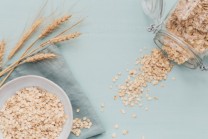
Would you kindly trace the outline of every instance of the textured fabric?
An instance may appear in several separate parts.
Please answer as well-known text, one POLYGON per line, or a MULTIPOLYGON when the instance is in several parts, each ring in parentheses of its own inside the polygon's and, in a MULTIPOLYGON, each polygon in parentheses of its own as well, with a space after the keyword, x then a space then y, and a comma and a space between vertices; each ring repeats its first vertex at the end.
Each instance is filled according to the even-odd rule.
POLYGON ((83 129, 81 134, 79 137, 75 137, 72 133, 68 139, 87 139, 93 137, 93 138, 98 135, 103 133, 105 131, 104 130, 100 121, 92 106, 82 90, 74 78, 72 73, 69 68, 66 64, 64 59, 61 55, 57 47, 55 46, 51 48, 50 47, 50 51, 55 52, 58 56, 58 58, 53 60, 47 60, 40 62, 34 64, 32 63, 25 64, 17 68, 12 74, 8 80, 25 75, 36 75, 44 77, 54 82, 64 89, 69 97, 70 101, 71 101, 74 112, 74 118, 80 118, 85 117, 90 118, 93 124, 93 126, 89 129, 83 129), (78 114, 76 111, 77 107, 78 109, 79 107, 80 111, 78 114))

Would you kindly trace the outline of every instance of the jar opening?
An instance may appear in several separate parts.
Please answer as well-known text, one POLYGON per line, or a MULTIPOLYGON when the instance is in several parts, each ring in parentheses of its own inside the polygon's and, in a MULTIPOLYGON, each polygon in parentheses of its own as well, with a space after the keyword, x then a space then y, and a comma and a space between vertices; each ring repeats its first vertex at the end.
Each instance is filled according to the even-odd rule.
POLYGON ((197 68, 201 63, 201 58, 196 55, 189 45, 177 37, 166 31, 161 30, 157 32, 155 37, 154 40, 155 44, 161 49, 166 57, 173 62, 179 65, 183 65, 189 68, 197 68))

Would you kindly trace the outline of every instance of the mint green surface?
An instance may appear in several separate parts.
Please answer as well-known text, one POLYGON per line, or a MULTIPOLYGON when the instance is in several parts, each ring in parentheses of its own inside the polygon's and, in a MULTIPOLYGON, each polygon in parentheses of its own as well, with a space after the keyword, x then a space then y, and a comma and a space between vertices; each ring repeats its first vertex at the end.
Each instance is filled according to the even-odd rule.
MULTIPOLYGON (((114 101, 113 98, 116 92, 108 89, 112 82, 112 77, 117 73, 122 71, 125 79, 126 68, 132 68, 137 57, 142 56, 142 54, 139 50, 145 47, 149 48, 142 53, 148 53, 151 49, 156 47, 152 40, 154 36, 146 31, 146 27, 151 23, 144 15, 141 7, 140 0, 65 0, 65 4, 57 0, 53 1, 49 0, 48 10, 58 6, 62 12, 72 11, 74 15, 74 20, 78 20, 81 17, 85 17, 85 21, 76 29, 84 34, 80 38, 67 44, 63 44, 62 50, 64 55, 76 78, 89 97, 104 125, 106 129, 106 133, 96 139, 111 139, 111 134, 115 132, 119 139, 140 139, 142 135, 147 139, 207 139, 208 137, 208 84, 208 72, 203 72, 196 70, 192 70, 181 67, 175 66, 168 79, 164 82, 165 88, 157 87, 150 87, 151 94, 159 97, 159 101, 153 101, 145 104, 151 109, 147 112, 140 108, 125 108, 120 101, 114 101), (100 113, 100 104, 105 102, 105 111, 100 113), (129 134, 125 136, 121 135, 123 129, 129 130, 129 134), (130 118, 132 113, 137 113, 138 117, 135 119, 130 118), (122 116, 119 109, 126 109, 126 114, 122 116), (113 125, 117 123, 120 127, 118 130, 114 129, 113 125), (176 77, 175 82, 170 78, 176 77)), ((44 0, 21 0, 17 1, 11 0, 0 0, 0 39, 5 37, 11 47, 16 41, 19 35, 20 36, 27 21, 33 17, 35 12, 39 9, 44 0)), ((166 11, 169 10, 176 0, 172 1, 166 0, 166 11)))

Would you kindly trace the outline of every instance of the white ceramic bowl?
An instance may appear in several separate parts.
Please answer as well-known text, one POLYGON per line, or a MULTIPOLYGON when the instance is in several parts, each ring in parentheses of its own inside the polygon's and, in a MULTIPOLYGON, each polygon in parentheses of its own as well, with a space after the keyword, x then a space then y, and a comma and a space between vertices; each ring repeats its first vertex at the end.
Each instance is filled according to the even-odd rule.
MULTIPOLYGON (((19 90, 26 87, 36 86, 44 89, 58 96, 64 106, 66 116, 67 114, 68 116, 68 118, 58 139, 67 139, 70 133, 72 126, 73 118, 73 114, 72 107, 70 101, 68 97, 62 88, 61 89, 58 85, 47 79, 39 76, 31 75, 26 75, 28 76, 24 76, 11 80, 13 81, 10 81, 0 88, 0 108, 2 108, 2 107, 6 100, 7 100, 12 96, 19 90)), ((3 139, 1 132, 0 134, 0 139, 3 139)))

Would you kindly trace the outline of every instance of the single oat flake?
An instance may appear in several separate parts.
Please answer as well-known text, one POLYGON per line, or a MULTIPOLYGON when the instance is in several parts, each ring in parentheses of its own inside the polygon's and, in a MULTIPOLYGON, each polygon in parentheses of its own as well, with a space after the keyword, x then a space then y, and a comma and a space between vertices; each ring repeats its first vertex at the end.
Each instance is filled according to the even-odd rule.
POLYGON ((119 111, 123 114, 125 114, 126 113, 124 109, 122 109, 119 111))
POLYGON ((129 133, 128 130, 123 130, 122 133, 123 135, 127 135, 129 133))
POLYGON ((80 111, 80 109, 77 109, 76 112, 79 113, 80 111))
POLYGON ((116 138, 117 136, 116 132, 115 134, 114 132, 112 135, 112 138, 116 138))
POLYGON ((118 129, 119 127, 118 123, 117 125, 116 123, 114 126, 115 129, 118 129))

